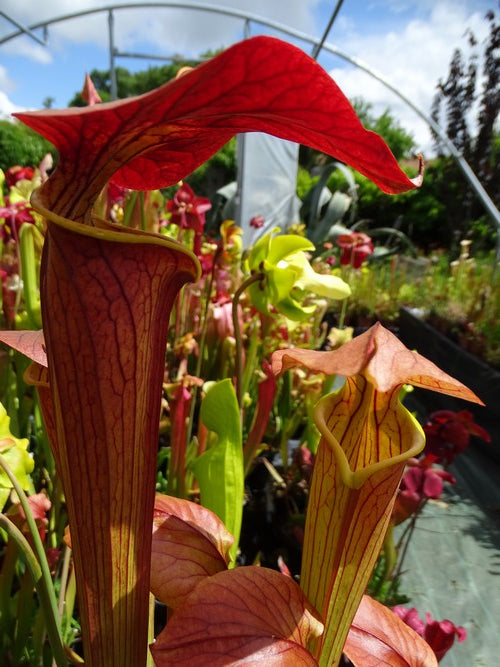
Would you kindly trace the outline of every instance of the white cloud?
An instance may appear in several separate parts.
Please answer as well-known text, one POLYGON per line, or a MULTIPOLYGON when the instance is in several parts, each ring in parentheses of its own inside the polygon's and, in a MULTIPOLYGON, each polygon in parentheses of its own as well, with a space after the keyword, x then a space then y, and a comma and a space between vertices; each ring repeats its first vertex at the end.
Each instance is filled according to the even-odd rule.
MULTIPOLYGON (((356 56, 374 70, 381 74, 399 91, 413 102, 424 114, 429 115, 438 80, 447 76, 449 63, 455 47, 467 51, 467 41, 464 36, 466 28, 471 28, 480 42, 485 37, 488 29, 481 12, 468 12, 464 4, 453 4, 442 0, 435 4, 426 17, 419 17, 409 22, 402 32, 388 32, 382 36, 360 35, 351 25, 347 40, 341 40, 345 51, 356 56)), ((381 112, 388 108, 407 130, 414 134, 418 148, 428 154, 432 149, 431 136, 426 124, 402 100, 373 78, 359 69, 336 67, 330 73, 348 97, 361 97, 373 104, 375 112, 381 112)))
MULTIPOLYGON (((184 9, 143 7, 114 11, 114 32, 116 48, 121 51, 167 56, 177 54, 187 57, 196 57, 204 51, 227 46, 243 37, 245 20, 213 13, 184 9)), ((75 18, 48 25, 47 46, 42 46, 28 36, 17 37, 0 45, 3 53, 16 59, 16 66, 10 65, 18 84, 15 92, 17 101, 26 99, 28 104, 33 104, 34 97, 24 81, 22 70, 30 67, 29 60, 36 65, 48 65, 41 72, 43 78, 47 77, 46 87, 57 100, 57 105, 64 105, 71 96, 67 81, 79 81, 82 75, 80 58, 79 70, 72 69, 72 55, 79 44, 94 54, 93 62, 107 63, 100 68, 107 68, 109 42, 108 13, 104 12, 75 18), (49 67, 53 63, 58 67, 56 76, 49 67)), ((321 0, 255 0, 251 3, 247 0, 216 0, 215 4, 269 18, 274 21, 294 27, 302 31, 316 31, 314 10, 321 0)), ((45 0, 36 4, 31 0, 2 0, 2 11, 14 20, 27 27, 52 19, 103 6, 102 0, 45 0)), ((17 28, 5 18, 0 15, 0 39, 16 32, 17 28)), ((138 66, 136 61, 117 59, 117 65, 128 67, 138 66)), ((44 35, 41 27, 32 31, 40 38, 44 35)), ((254 33, 262 28, 254 23, 250 26, 254 33)), ((12 91, 2 87, 4 93, 12 96, 12 91)), ((4 99, 4 107, 9 106, 4 99)))
POLYGON ((47 48, 35 42, 28 37, 23 36, 6 43, 3 47, 4 52, 10 55, 14 55, 17 57, 26 57, 32 61, 43 64, 49 64, 54 60, 51 51, 47 48))
MULTIPOLYGON (((328 40, 349 54, 358 58, 380 73, 428 115, 438 79, 446 76, 453 49, 465 46, 464 32, 469 26, 481 41, 488 29, 484 17, 486 0, 366 0, 366 4, 344 3, 328 40), (376 20, 371 22, 366 18, 371 10, 376 10, 376 20)), ((243 22, 238 19, 190 10, 141 8, 114 12, 116 45, 120 51, 145 52, 167 55, 180 54, 193 57, 206 50, 226 46, 242 36, 243 22)), ((29 57, 32 61, 49 65, 52 60, 67 63, 67 80, 75 80, 82 74, 71 70, 71 47, 77 43, 102 48, 105 59, 108 46, 108 28, 106 11, 92 16, 65 21, 49 27, 48 48, 42 47, 28 37, 18 38, 1 46, 6 53, 29 57)), ((428 153, 431 145, 430 135, 425 123, 396 96, 364 72, 341 63, 330 72, 349 97, 362 96, 365 100, 373 103, 375 111, 381 112, 388 107, 406 129, 413 132, 419 148, 428 153)), ((306 34, 321 35, 331 10, 322 0, 215 0, 214 4, 252 13, 289 26, 306 34)), ((45 0, 34 5, 33 0, 2 0, 2 11, 26 25, 92 8, 102 7, 102 0, 45 0)), ((13 26, 0 17, 0 36, 13 31, 13 26)), ((14 88, 0 85, 6 107, 14 88)), ((17 92, 22 89, 22 77, 18 77, 17 92)), ((51 81, 51 94, 58 97, 51 81)), ((120 65, 129 66, 129 61, 119 61, 120 65)), ((261 28, 252 24, 255 33, 261 28)))
MULTIPOLYGON (((153 50, 161 49, 163 53, 181 52, 192 55, 209 48, 226 46, 243 36, 244 19, 225 16, 209 12, 173 8, 163 9, 145 8, 115 11, 114 16, 117 47, 122 50, 133 50, 134 46, 147 40, 153 50)), ((316 32, 314 10, 321 0, 252 0, 224 0, 216 3, 206 3, 264 17, 305 32, 316 32)), ((103 6, 102 0, 47 0, 34 8, 31 0, 4 0, 2 9, 8 15, 26 26, 53 18, 103 6)), ((107 11, 54 24, 49 27, 49 46, 53 47, 53 39, 60 46, 64 40, 75 43, 91 43, 103 48, 108 47, 108 34, 107 11)), ((36 43, 27 41, 28 46, 36 57, 36 43)), ((12 31, 4 23, 5 34, 12 31)))
POLYGON ((12 114, 18 112, 27 110, 25 108, 19 107, 13 104, 10 100, 6 94, 0 91, 0 119, 10 119, 12 114))
POLYGON ((14 84, 9 77, 6 68, 0 64, 0 119, 8 118, 10 114, 21 110, 9 100, 8 93, 12 92, 15 88, 14 84))
POLYGON ((11 92, 14 88, 14 84, 11 80, 8 75, 7 69, 2 65, 0 65, 0 90, 7 92, 11 92))

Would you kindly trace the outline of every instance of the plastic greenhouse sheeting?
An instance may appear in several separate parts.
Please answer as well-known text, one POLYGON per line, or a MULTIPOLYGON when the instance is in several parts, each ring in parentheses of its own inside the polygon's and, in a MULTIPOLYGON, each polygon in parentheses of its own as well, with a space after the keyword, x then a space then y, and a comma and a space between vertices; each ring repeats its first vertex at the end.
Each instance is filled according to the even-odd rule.
POLYGON ((298 145, 263 133, 238 134, 238 175, 237 224, 243 228, 243 240, 245 247, 249 247, 264 234, 276 227, 284 229, 293 223, 299 221, 299 200, 296 195, 296 187, 298 163, 298 145), (259 228, 253 228, 249 221, 258 214, 264 218, 264 225, 259 228))

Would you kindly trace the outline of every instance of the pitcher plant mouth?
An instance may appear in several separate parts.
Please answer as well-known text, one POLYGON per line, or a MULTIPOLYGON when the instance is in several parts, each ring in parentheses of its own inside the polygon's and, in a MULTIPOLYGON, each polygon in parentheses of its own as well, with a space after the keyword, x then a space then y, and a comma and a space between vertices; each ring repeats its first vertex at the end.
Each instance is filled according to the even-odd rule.
MULTIPOLYGON (((409 459, 418 455, 423 449, 425 445, 425 436, 422 428, 413 415, 406 410, 399 402, 398 396, 399 390, 395 390, 387 398, 390 409, 397 413, 402 429, 411 436, 401 442, 401 452, 387 453, 380 449, 380 459, 372 462, 364 463, 358 467, 353 468, 350 463, 342 446, 334 436, 328 424, 328 419, 331 414, 331 404, 335 399, 335 395, 328 395, 321 398, 314 408, 314 421, 324 441, 331 449, 335 458, 339 474, 344 485, 353 489, 360 489, 369 477, 388 467, 404 463, 409 459)), ((374 400, 370 396, 370 401, 374 400)))
POLYGON ((111 223, 95 215, 92 215, 92 225, 86 225, 61 216, 47 208, 43 203, 43 197, 40 190, 35 190, 31 196, 30 202, 33 208, 43 216, 45 220, 77 234, 111 242, 152 245, 156 245, 170 249, 183 254, 192 261, 193 265, 191 280, 195 282, 201 277, 201 267, 198 259, 194 253, 186 246, 172 238, 162 235, 122 226, 111 223))

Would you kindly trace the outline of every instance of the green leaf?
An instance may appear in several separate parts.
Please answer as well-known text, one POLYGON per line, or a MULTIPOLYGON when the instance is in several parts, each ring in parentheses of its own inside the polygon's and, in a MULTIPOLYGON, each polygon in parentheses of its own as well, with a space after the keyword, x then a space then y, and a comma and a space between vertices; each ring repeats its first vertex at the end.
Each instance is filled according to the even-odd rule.
POLYGON ((263 236, 255 243, 248 256, 248 266, 250 270, 258 270, 261 263, 269 257, 271 238, 275 230, 274 230, 263 236))
MULTIPOLYGON (((4 457, 23 489, 27 490, 31 488, 31 481, 28 474, 33 471, 34 465, 34 461, 27 452, 28 438, 18 439, 10 432, 10 417, 8 416, 4 406, 0 402, 0 452, 4 457)), ((0 510, 2 510, 6 503, 12 488, 12 484, 4 470, 0 468, 0 510)))
POLYGON ((307 238, 296 235, 288 234, 276 236, 272 239, 269 247, 269 251, 267 259, 271 264, 276 264, 287 257, 289 255, 301 251, 315 251, 315 246, 307 238))
POLYGON ((234 388, 230 379, 224 379, 210 387, 201 405, 200 417, 205 426, 217 436, 217 443, 194 461, 192 467, 200 487, 201 504, 215 513, 224 523, 229 532, 236 538, 230 552, 231 560, 234 565, 240 534, 243 508, 244 486, 244 472, 242 440, 239 409, 234 388))

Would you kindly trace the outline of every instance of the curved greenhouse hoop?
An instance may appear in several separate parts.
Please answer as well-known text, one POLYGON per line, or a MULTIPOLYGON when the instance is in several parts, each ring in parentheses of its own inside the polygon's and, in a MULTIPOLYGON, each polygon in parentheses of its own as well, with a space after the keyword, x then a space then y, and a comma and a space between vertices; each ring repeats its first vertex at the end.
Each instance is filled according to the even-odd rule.
POLYGON ((185 2, 171 2, 117 3, 66 14, 32 24, 26 27, 21 25, 2 12, 0 14, 18 28, 0 39, 0 45, 24 34, 42 44, 46 45, 46 33, 49 25, 100 13, 108 13, 110 65, 110 74, 112 82, 112 97, 116 97, 116 82, 114 78, 114 60, 117 55, 114 46, 114 24, 113 11, 150 8, 173 8, 214 13, 241 19, 244 23, 244 37, 248 36, 251 23, 259 24, 283 34, 312 45, 316 56, 318 47, 348 62, 377 80, 400 99, 419 116, 440 139, 449 151, 497 227, 497 261, 500 261, 500 212, 485 190, 474 172, 463 156, 439 125, 394 86, 384 76, 356 57, 348 55, 334 45, 283 24, 249 12, 205 3, 187 1, 185 2), (33 31, 42 28, 44 31, 44 41, 37 37, 33 31))

